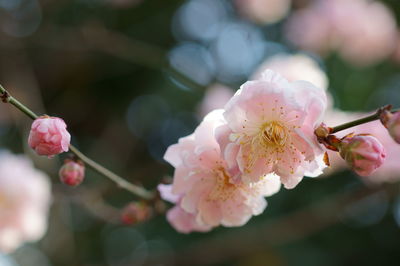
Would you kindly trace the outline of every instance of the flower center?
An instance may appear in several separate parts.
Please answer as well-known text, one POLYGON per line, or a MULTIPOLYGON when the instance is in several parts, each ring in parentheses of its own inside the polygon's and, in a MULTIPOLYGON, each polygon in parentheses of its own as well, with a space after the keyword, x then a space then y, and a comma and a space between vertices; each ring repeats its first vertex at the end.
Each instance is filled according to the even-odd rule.
POLYGON ((264 124, 262 128, 262 140, 264 145, 267 146, 271 146, 271 143, 273 146, 277 146, 281 147, 284 146, 288 138, 288 129, 281 123, 277 121, 272 121, 264 124))
POLYGON ((214 188, 210 194, 209 197, 210 200, 218 200, 224 201, 228 200, 232 196, 234 192, 237 187, 237 185, 231 183, 229 175, 226 173, 225 169, 218 169, 215 174, 216 174, 216 184, 214 188))

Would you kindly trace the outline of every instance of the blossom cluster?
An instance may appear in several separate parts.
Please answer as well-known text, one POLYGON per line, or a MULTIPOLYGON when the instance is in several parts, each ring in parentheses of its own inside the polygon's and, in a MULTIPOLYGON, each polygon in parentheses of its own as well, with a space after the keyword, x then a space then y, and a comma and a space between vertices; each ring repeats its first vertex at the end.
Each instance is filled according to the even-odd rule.
POLYGON ((322 169, 326 166, 322 159, 324 152, 314 135, 314 129, 319 124, 327 105, 326 92, 305 81, 290 82, 275 72, 267 70, 256 80, 246 82, 227 103, 223 109, 215 110, 207 115, 193 134, 180 139, 178 143, 169 147, 164 157, 175 169, 173 185, 160 185, 159 190, 162 197, 176 205, 167 214, 168 221, 179 231, 185 233, 193 231, 207 231, 217 226, 242 226, 253 216, 262 213, 267 204, 264 198, 278 192, 282 184, 287 189, 293 188, 306 176, 316 176, 322 173, 322 169))

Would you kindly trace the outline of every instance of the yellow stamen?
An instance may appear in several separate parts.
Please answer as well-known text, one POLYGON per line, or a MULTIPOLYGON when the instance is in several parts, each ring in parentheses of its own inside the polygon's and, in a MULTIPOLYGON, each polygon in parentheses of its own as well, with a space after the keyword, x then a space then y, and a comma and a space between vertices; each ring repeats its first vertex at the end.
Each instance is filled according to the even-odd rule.
POLYGON ((272 121, 264 124, 262 128, 262 139, 264 143, 262 143, 266 146, 271 146, 271 143, 273 146, 277 146, 281 147, 284 146, 288 138, 288 129, 281 123, 277 121, 272 121))
POLYGON ((216 184, 209 196, 208 199, 212 201, 215 200, 221 201, 225 201, 231 198, 234 192, 237 187, 237 185, 231 183, 229 175, 226 173, 225 169, 221 168, 220 169, 216 169, 215 173, 216 177, 216 184))

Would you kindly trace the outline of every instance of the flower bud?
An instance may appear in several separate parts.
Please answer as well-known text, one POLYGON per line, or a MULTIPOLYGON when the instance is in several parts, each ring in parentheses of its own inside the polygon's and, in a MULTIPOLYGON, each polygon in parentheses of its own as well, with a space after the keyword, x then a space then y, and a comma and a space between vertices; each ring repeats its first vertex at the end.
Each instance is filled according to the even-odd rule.
POLYGON ((61 168, 59 172, 59 174, 61 182, 67 185, 72 186, 76 186, 83 182, 84 177, 85 169, 83 162, 78 162, 70 160, 66 160, 64 164, 61 168))
POLYGON ((327 138, 332 131, 332 128, 328 127, 325 123, 321 123, 320 126, 318 126, 315 130, 315 135, 319 138, 327 138))
POLYGON ((357 135, 353 136, 345 137, 341 142, 339 146, 340 155, 358 175, 363 176, 369 176, 382 165, 386 156, 385 150, 382 144, 374 137, 370 135, 357 135))
POLYGON ((400 144, 400 112, 397 112, 393 114, 388 118, 386 125, 390 135, 396 142, 400 144))
POLYGON ((71 137, 66 129, 66 125, 64 121, 60 118, 54 117, 43 116, 38 118, 33 122, 29 136, 28 141, 29 146, 36 151, 37 155, 46 155, 50 157, 58 154, 64 152, 68 151, 71 137))
POLYGON ((143 222, 151 218, 153 214, 153 210, 152 209, 147 203, 143 202, 134 202, 130 203, 122 210, 121 219, 122 222, 127 225, 132 225, 137 224, 141 222, 143 222))

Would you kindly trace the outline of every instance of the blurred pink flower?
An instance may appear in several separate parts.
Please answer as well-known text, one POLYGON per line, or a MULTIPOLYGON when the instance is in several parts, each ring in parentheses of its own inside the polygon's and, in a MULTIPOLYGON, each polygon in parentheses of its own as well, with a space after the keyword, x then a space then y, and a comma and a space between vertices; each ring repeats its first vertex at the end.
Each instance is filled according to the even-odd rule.
POLYGON ((76 186, 82 183, 83 180, 85 175, 85 167, 83 163, 81 162, 76 162, 71 160, 67 160, 60 169, 59 174, 60 180, 65 184, 71 186, 76 186))
POLYGON ((387 123, 387 126, 389 133, 394 140, 398 143, 400 144, 400 112, 394 113, 396 114, 391 115, 387 123))
POLYGON ((336 17, 335 25, 340 31, 342 37, 342 41, 338 51, 344 59, 357 65, 364 66, 374 64, 386 58, 392 54, 395 48, 395 44, 397 39, 397 28, 395 19, 389 9, 383 3, 376 1, 357 0, 359 1, 337 0, 338 10, 344 13, 340 16, 336 17))
POLYGON ((363 176, 369 176, 379 168, 384 162, 386 157, 386 153, 384 148, 378 139, 371 135, 354 135, 356 136, 347 137, 340 142, 339 150, 341 156, 358 175, 363 176))
POLYGON ((286 26, 286 34, 289 41, 302 49, 317 53, 321 55, 325 55, 335 47, 335 43, 339 38, 333 30, 331 23, 323 12, 317 8, 312 6, 309 8, 301 9, 290 16, 289 20, 286 26))
POLYGON ((320 120, 327 106, 326 96, 324 91, 305 81, 296 81, 291 83, 275 72, 267 70, 259 80, 246 82, 230 101, 226 104, 224 114, 227 124, 222 126, 218 129, 218 138, 225 158, 229 164, 229 169, 235 169, 235 163, 242 174, 241 178, 245 183, 256 182, 266 174, 274 173, 279 176, 281 181, 286 188, 293 188, 301 181, 304 175, 317 176, 325 166, 322 160, 323 150, 314 136, 314 128, 320 120))
POLYGON ((219 84, 214 84, 206 90, 204 97, 202 101, 198 107, 198 113, 201 119, 207 114, 213 110, 223 108, 224 106, 234 94, 233 90, 223 85, 219 84))
POLYGON ((239 11, 239 13, 246 17, 254 22, 262 24, 269 24, 277 22, 284 18, 289 13, 291 2, 291 0, 235 0, 235 5, 239 11))
POLYGON ((53 156, 58 154, 69 150, 70 139, 71 137, 66 128, 67 127, 64 121, 61 118, 44 116, 38 118, 33 122, 29 136, 28 143, 31 148, 35 150, 38 155, 42 155, 53 156))
MULTIPOLYGON (((181 197, 178 206, 188 213, 194 215, 197 225, 214 227, 219 225, 230 226, 240 226, 246 223, 250 219, 252 215, 258 215, 266 208, 266 202, 263 196, 268 196, 275 193, 279 190, 280 186, 279 178, 274 175, 259 177, 258 181, 251 184, 242 183, 237 176, 241 174, 236 170, 232 171, 228 171, 227 164, 222 158, 220 148, 215 138, 215 131, 217 127, 225 123, 224 119, 222 115, 223 110, 216 110, 208 114, 193 134, 180 139, 178 144, 175 144, 169 147, 164 158, 175 167, 174 180, 173 182, 172 193, 181 197)), ((178 210, 173 211, 178 213, 178 210)))
POLYGON ((260 79, 262 74, 265 70, 270 69, 274 71, 279 73, 289 81, 293 81, 302 80, 307 81, 311 83, 317 87, 326 90, 328 87, 328 80, 327 76, 323 70, 319 67, 318 63, 309 56, 305 54, 293 54, 295 55, 281 53, 273 56, 264 61, 258 68, 252 76, 252 79, 260 79))
POLYGON ((121 215, 121 220, 124 224, 129 225, 134 225, 139 223, 144 222, 151 218, 153 214, 153 210, 152 209, 148 204, 149 203, 141 202, 131 202, 123 208, 121 215))
POLYGON ((338 50, 339 54, 346 60, 351 63, 358 66, 367 66, 378 62, 386 58, 394 52, 397 37, 396 22, 392 14, 388 8, 380 2, 364 0, 318 0, 310 6, 295 13, 288 22, 287 29, 287 35, 289 40, 301 48, 322 54, 325 54, 332 50, 338 50))
POLYGON ((31 161, 27 158, 23 156, 17 156, 3 150, 0 154, 0 251, 8 253, 13 251, 25 242, 37 241, 42 238, 47 228, 47 217, 49 209, 51 193, 50 183, 48 177, 42 172, 34 168, 31 161))

